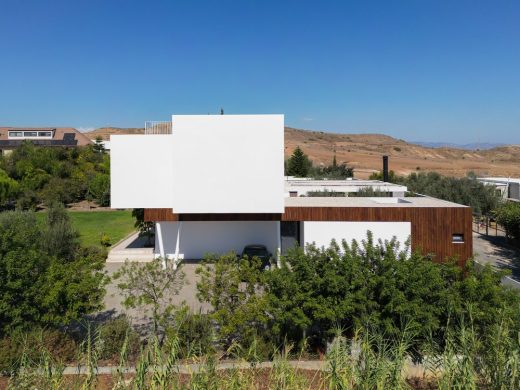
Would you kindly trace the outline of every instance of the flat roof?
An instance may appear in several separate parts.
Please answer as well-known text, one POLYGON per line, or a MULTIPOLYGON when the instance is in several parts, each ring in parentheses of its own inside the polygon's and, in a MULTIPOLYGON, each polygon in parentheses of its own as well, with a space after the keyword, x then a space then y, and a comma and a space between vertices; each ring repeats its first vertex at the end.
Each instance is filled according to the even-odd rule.
POLYGON ((516 178, 496 177, 480 177, 476 179, 480 181, 485 181, 499 184, 516 183, 520 183, 520 178, 516 178))
POLYGON ((285 198, 285 207, 469 207, 467 206, 439 199, 425 196, 426 197, 293 197, 285 198))
POLYGON ((285 182, 286 187, 350 187, 354 188, 363 187, 386 188, 392 188, 404 191, 406 191, 407 187, 402 185, 375 180, 325 180, 303 179, 294 179, 286 179, 285 182))

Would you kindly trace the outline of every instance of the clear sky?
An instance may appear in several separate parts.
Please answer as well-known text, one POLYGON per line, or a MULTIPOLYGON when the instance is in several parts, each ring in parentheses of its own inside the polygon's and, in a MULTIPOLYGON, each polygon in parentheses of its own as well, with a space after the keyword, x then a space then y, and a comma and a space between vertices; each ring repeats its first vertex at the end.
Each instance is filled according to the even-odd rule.
POLYGON ((212 1, 52 0, 0 0, 0 125, 23 126, 63 125, 85 128, 105 126, 142 127, 145 120, 168 120, 171 114, 217 113, 222 106, 227 114, 260 113, 284 113, 287 126, 341 132, 379 132, 407 140, 422 141, 520 143, 520 1, 478 0, 343 1, 225 0, 212 1))

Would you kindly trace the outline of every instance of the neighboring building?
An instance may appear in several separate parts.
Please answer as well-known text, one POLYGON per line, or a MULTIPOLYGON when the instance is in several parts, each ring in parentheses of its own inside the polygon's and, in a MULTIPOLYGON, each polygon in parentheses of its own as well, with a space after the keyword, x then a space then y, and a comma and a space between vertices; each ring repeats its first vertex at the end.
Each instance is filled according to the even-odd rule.
POLYGON ((491 185, 496 187, 497 191, 503 199, 506 199, 514 201, 520 201, 520 179, 516 178, 492 177, 483 177, 476 179, 480 182, 487 185, 491 185))
POLYGON ((313 192, 325 192, 338 193, 344 196, 348 196, 367 189, 371 189, 390 197, 404 197, 408 187, 391 183, 387 183, 377 180, 359 180, 355 179, 337 180, 317 180, 302 178, 286 177, 285 182, 285 196, 290 197, 307 196, 313 192))
POLYGON ((111 136, 111 198, 113 208, 145 208, 145 220, 156 222, 156 256, 180 259, 200 259, 207 253, 241 252, 244 246, 251 244, 263 244, 274 254, 283 254, 291 247, 314 242, 320 246, 328 246, 331 240, 364 240, 369 229, 376 239, 388 240, 395 236, 402 244, 410 240, 411 250, 433 255, 439 262, 456 255, 462 265, 472 254, 472 208, 427 197, 403 198, 406 187, 374 181, 320 181, 328 190, 332 183, 345 192, 361 188, 360 184, 376 185, 394 197, 359 198, 351 197, 290 197, 290 188, 305 192, 318 181, 309 181, 302 186, 302 180, 285 181, 283 176, 284 164, 283 115, 224 115, 176 116, 172 117, 171 130, 137 136, 111 136))
POLYGON ((0 127, 0 151, 3 153, 9 152, 19 146, 25 141, 30 141, 34 144, 40 146, 57 146, 72 147, 89 145, 93 142, 82 133, 74 128, 32 128, 0 127))

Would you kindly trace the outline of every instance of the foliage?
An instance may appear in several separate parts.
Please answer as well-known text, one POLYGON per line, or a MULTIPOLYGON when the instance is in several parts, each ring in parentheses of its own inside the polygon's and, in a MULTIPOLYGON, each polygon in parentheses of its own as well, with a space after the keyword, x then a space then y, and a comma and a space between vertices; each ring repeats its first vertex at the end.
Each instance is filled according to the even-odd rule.
POLYGON ((260 261, 257 257, 250 260, 238 259, 234 252, 219 257, 208 256, 200 267, 195 272, 201 277, 197 283, 198 297, 200 301, 209 303, 212 308, 209 313, 211 319, 215 321, 219 331, 218 335, 221 345, 227 350, 235 341, 246 348, 250 345, 257 336, 262 335, 267 323, 267 296, 261 294, 259 288, 263 283, 263 278, 266 273, 260 272, 260 261))
POLYGON ((285 174, 289 176, 302 177, 310 177, 316 179, 345 179, 353 176, 353 168, 349 167, 344 163, 338 165, 334 154, 332 164, 327 166, 314 166, 312 162, 299 146, 297 146, 293 153, 285 163, 285 174))
POLYGON ((153 326, 153 330, 156 335, 160 335, 162 341, 164 334, 164 330, 172 318, 176 307, 173 302, 175 297, 183 286, 185 274, 171 261, 158 258, 149 263, 126 262, 113 276, 114 280, 119 280, 118 287, 123 297, 122 304, 127 308, 141 309, 145 314, 151 313, 151 317, 153 326))
POLYGON ((104 276, 102 272, 105 258, 104 254, 94 248, 84 249, 77 246, 77 235, 70 226, 70 222, 62 210, 51 210, 45 222, 37 222, 33 213, 13 211, 0 214, 0 295, 0 334, 12 329, 29 328, 35 325, 43 325, 56 326, 64 324, 101 308, 104 291, 104 276))
POLYGON ((103 359, 112 359, 118 356, 125 343, 126 343, 127 355, 128 357, 135 358, 139 352, 140 342, 139 336, 132 326, 126 315, 121 315, 102 323, 98 329, 99 337, 101 341, 101 348, 100 357, 103 359))
MULTIPOLYGON (((442 176, 435 172, 426 172, 412 173, 406 177, 398 177, 390 170, 389 179, 390 182, 407 186, 409 191, 419 194, 426 195, 469 206, 472 207, 474 212, 483 215, 491 213, 499 204, 499 197, 496 192, 494 186, 485 185, 479 182, 473 173, 469 173, 466 177, 460 178, 442 176)), ((369 178, 382 180, 382 174, 374 174, 369 178)))
POLYGON ((307 177, 312 164, 308 157, 302 150, 298 145, 293 153, 289 158, 286 163, 286 175, 298 177, 307 177))
POLYGON ((152 245, 151 239, 154 235, 154 222, 144 220, 144 209, 140 208, 132 209, 132 217, 135 217, 134 227, 138 229, 141 235, 147 237, 147 245, 152 245))
POLYGON ((36 329, 27 333, 19 332, 14 332, 10 335, 0 340, 0 373, 10 373, 17 369, 23 354, 27 355, 26 357, 33 360, 38 358, 38 354, 44 351, 50 354, 53 358, 67 363, 73 361, 76 356, 78 347, 73 338, 66 333, 55 329, 36 329))
POLYGON ((73 148, 57 147, 42 147, 33 145, 30 141, 26 141, 7 156, 0 157, 0 205, 5 205, 5 201, 16 202, 17 207, 23 209, 33 209, 42 203, 48 205, 58 202, 65 204, 92 198, 102 205, 108 205, 110 198, 109 176, 110 170, 109 158, 107 154, 97 152, 93 146, 89 146, 73 148))
POLYGON ((494 212, 497 222, 505 228, 507 235, 517 240, 520 240, 520 204, 513 202, 505 202, 498 207, 494 212))
POLYGON ((353 168, 347 167, 346 162, 338 165, 336 159, 335 154, 331 165, 325 166, 314 166, 313 164, 309 171, 308 176, 317 179, 344 180, 344 179, 353 177, 353 168))
POLYGON ((388 193, 381 191, 370 186, 371 187, 367 187, 361 188, 356 192, 353 192, 349 193, 349 197, 383 197, 390 196, 392 195, 388 195, 388 193))
POLYGON ((108 247, 111 245, 111 241, 110 237, 107 233, 103 232, 102 231, 100 238, 100 244, 104 247, 108 247))
POLYGON ((9 203, 14 201, 17 196, 19 191, 19 187, 18 182, 10 178, 4 170, 0 169, 0 208, 5 208, 9 203))

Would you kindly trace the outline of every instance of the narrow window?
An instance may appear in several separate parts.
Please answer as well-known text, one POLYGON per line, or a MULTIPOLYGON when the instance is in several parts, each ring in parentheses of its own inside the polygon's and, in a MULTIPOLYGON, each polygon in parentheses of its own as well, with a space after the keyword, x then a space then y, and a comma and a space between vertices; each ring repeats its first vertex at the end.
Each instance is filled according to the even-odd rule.
POLYGON ((452 243, 464 243, 464 234, 453 234, 452 237, 452 243))
POLYGON ((289 196, 292 197, 296 197, 298 196, 298 192, 296 191, 289 191, 289 196))

